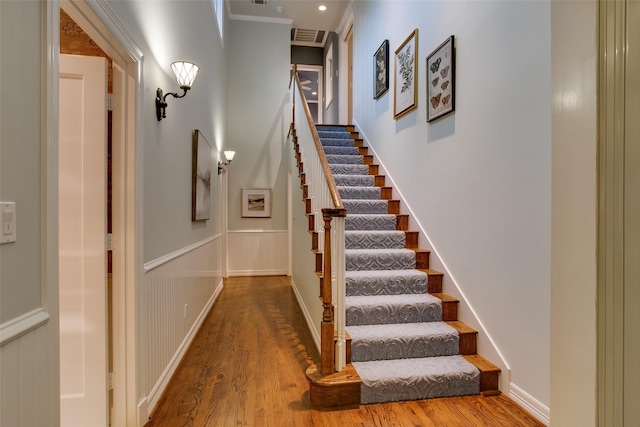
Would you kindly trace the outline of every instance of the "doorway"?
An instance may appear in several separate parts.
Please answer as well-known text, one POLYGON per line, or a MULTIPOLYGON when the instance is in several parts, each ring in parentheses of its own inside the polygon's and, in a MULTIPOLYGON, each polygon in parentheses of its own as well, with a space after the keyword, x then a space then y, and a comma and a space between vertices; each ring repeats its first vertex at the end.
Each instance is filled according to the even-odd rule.
POLYGON ((307 104, 315 124, 323 124, 323 105, 322 100, 324 96, 323 85, 322 81, 323 77, 323 66, 298 64, 296 67, 307 104))
MULTIPOLYGON (((139 409, 136 397, 137 373, 138 325, 136 321, 136 303, 137 285, 142 274, 141 257, 141 238, 137 237, 142 228, 140 214, 142 181, 141 172, 141 157, 136 154, 136 143, 139 131, 137 119, 140 115, 140 104, 142 81, 142 53, 131 39, 104 0, 97 0, 90 2, 75 0, 51 0, 54 6, 68 15, 111 60, 110 78, 113 96, 108 99, 112 111, 108 116, 111 123, 113 149, 110 160, 112 167, 112 257, 113 263, 112 284, 112 306, 105 305, 105 317, 110 316, 111 322, 101 328, 106 335, 107 326, 111 328, 113 340, 110 344, 111 366, 102 364, 100 377, 104 394, 109 387, 112 398, 109 409, 105 409, 107 421, 103 424, 97 417, 88 425, 144 425, 147 419, 146 412, 139 409)), ((53 52, 60 52, 60 41, 53 38, 48 40, 53 52)), ((101 235, 101 250, 106 252, 106 228, 101 235)), ((57 73, 61 58, 57 56, 55 66, 49 68, 51 74, 57 73)), ((57 31, 49 32, 62 34, 65 30, 58 21, 51 24, 57 26, 57 31)), ((56 102, 63 97, 61 86, 55 96, 56 102)), ((54 173, 58 176, 65 172, 60 165, 54 173)), ((78 28, 66 28, 70 34, 78 33, 78 28)), ((51 139, 57 142, 57 151, 61 144, 57 136, 51 139)), ((49 212, 60 224, 62 218, 49 212)), ((58 254, 50 253, 52 259, 58 259, 58 254)), ((100 396, 101 403, 107 401, 100 396)), ((102 96, 103 112, 105 103, 102 96)), ((106 215, 106 206, 102 211, 106 215)), ((107 408, 107 403, 100 406, 107 408)))

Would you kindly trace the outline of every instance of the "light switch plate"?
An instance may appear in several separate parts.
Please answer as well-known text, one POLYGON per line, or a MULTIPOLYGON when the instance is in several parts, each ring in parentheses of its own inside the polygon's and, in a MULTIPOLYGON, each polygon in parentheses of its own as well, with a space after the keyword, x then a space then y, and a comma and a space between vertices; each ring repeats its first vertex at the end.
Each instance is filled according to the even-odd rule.
POLYGON ((2 244, 15 242, 17 237, 16 234, 16 206, 15 202, 0 202, 0 218, 2 227, 2 231, 0 234, 0 243, 2 244))

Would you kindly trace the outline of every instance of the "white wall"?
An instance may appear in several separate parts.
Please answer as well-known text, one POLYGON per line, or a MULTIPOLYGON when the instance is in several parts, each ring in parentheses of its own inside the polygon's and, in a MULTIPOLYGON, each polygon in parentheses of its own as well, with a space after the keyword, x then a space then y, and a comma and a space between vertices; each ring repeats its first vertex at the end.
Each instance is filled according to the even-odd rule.
POLYGON ((279 232, 287 233, 287 182, 288 160, 291 149, 286 140, 290 123, 289 85, 290 43, 290 26, 276 23, 266 23, 234 19, 229 22, 228 53, 228 87, 229 93, 227 123, 229 149, 236 151, 236 156, 227 171, 228 182, 229 274, 272 274, 282 266, 286 269, 279 274, 285 274, 288 263, 288 250, 281 245, 282 239, 273 239, 273 234, 279 232), (241 191, 242 187, 272 188, 271 218, 241 218, 241 191), (247 247, 243 242, 250 230, 256 248, 267 253, 270 258, 271 267, 242 249, 247 247))
POLYGON ((597 24, 597 3, 593 1, 568 2, 552 1, 552 103, 553 107, 552 124, 553 154, 552 184, 551 309, 551 425, 561 427, 596 426, 596 295, 597 159, 597 24))
POLYGON ((46 160, 41 154, 45 151, 44 132, 47 112, 43 69, 46 65, 45 53, 46 2, 2 1, 0 5, 0 163, 0 200, 17 202, 17 242, 0 246, 0 426, 17 426, 54 425, 59 418, 59 399, 57 297, 53 283, 46 281, 47 259, 43 255, 42 246, 50 243, 48 230, 44 227, 43 204, 45 194, 46 160))
MULTIPOLYGON (((461 1, 453 2, 378 1, 355 3, 354 54, 354 119, 377 154, 451 274, 445 280, 445 292, 454 292, 454 282, 465 296, 511 368, 510 387, 544 418, 548 417, 549 395, 551 157, 551 33, 550 4, 546 2, 461 1), (373 100, 372 56, 384 39, 389 39, 392 77, 394 52, 414 28, 418 28, 418 109, 397 121, 393 119, 393 77, 387 94, 377 101, 373 100), (451 34, 456 35, 456 112, 435 122, 426 124, 426 57, 451 34)), ((463 309, 463 320, 473 322, 463 309)))
POLYGON ((220 216, 215 214, 220 178, 214 171, 212 178, 212 217, 209 221, 191 222, 192 133, 198 128, 212 146, 212 168, 217 163, 220 151, 228 149, 226 134, 226 53, 223 49, 215 22, 212 3, 206 0, 186 2, 171 0, 160 2, 109 1, 109 4, 144 54, 144 90, 141 122, 144 163, 144 261, 147 262, 221 232, 220 216), (178 99, 168 96, 167 101, 166 118, 158 122, 155 116, 156 88, 161 88, 165 92, 181 92, 169 65, 175 60, 189 60, 200 66, 199 74, 192 88, 184 98, 178 99))
POLYGON ((140 416, 143 420, 153 408, 185 350, 222 286, 222 217, 224 204, 221 199, 222 179, 214 172, 221 150, 228 149, 226 137, 226 56, 215 21, 212 3, 208 0, 184 2, 171 0, 162 2, 108 1, 111 7, 144 55, 144 88, 140 121, 143 164, 143 253, 144 271, 137 289, 139 329, 138 343, 139 377, 137 394, 140 416), (211 217, 206 221, 191 222, 192 137, 195 129, 199 129, 212 146, 211 217), (155 97, 158 86, 165 92, 181 92, 170 68, 170 63, 177 60, 192 61, 200 66, 200 72, 192 88, 184 98, 178 99, 169 96, 165 119, 158 122, 155 115, 155 97))

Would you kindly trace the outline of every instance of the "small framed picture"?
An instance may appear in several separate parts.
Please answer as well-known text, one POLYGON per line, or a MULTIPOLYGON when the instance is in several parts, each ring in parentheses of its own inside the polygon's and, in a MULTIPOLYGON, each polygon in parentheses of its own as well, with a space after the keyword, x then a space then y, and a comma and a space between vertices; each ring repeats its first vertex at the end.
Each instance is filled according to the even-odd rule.
POLYGON ((242 218, 271 218, 271 188, 250 188, 244 187, 242 190, 242 218))
POLYGON ((398 119, 413 110, 417 109, 417 71, 418 65, 417 61, 418 47, 418 29, 415 29, 400 46, 395 52, 394 105, 394 119, 398 119))
POLYGON ((451 112, 455 111, 455 55, 454 36, 452 35, 437 48, 426 58, 427 78, 427 122, 430 122, 451 112))
POLYGON ((192 221, 202 221, 210 219, 210 196, 211 190, 212 150, 210 145, 201 132, 196 129, 193 134, 192 149, 192 221))
POLYGON ((389 69, 388 65, 389 61, 389 41, 385 40, 374 54, 374 99, 378 99, 389 90, 389 69))

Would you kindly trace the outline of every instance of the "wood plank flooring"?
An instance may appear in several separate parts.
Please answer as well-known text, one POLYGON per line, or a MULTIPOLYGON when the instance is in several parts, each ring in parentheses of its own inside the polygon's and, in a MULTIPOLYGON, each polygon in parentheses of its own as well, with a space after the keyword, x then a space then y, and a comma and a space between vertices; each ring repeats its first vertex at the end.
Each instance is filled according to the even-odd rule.
POLYGON ((341 410, 319 410, 311 407, 308 395, 308 384, 305 374, 307 367, 319 361, 319 356, 287 277, 244 277, 227 279, 221 293, 151 417, 147 427, 223 427, 252 426, 256 427, 375 426, 434 426, 438 427, 479 426, 543 426, 504 395, 488 397, 477 396, 367 405, 341 410))

